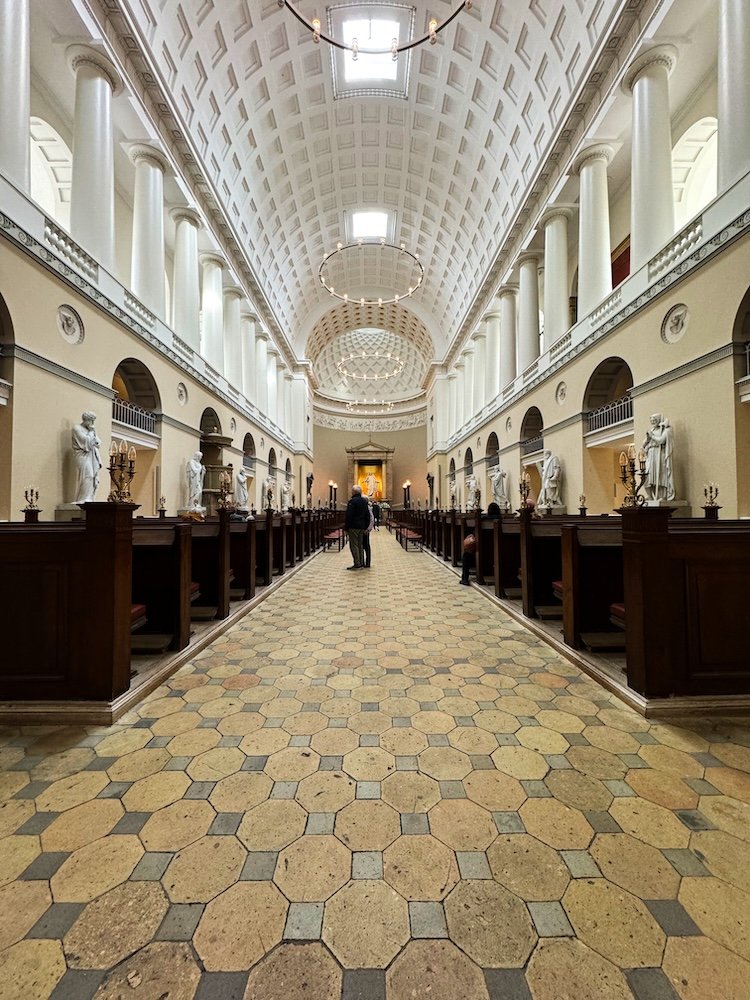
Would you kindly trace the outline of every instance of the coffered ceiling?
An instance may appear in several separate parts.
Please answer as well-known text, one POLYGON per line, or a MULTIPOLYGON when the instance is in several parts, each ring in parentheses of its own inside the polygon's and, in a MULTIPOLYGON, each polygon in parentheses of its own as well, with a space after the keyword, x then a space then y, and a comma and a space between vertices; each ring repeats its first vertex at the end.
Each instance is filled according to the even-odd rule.
MULTIPOLYGON (((331 48, 318 43, 274 0, 100 0, 99 7, 131 33, 149 70, 145 77, 161 90, 199 158, 208 183, 242 252, 271 314, 297 357, 310 356, 315 366, 318 330, 335 325, 337 336, 364 326, 404 334, 376 316, 364 323, 335 304, 318 279, 320 261, 347 237, 352 209, 375 208, 388 212, 394 242, 419 255, 425 269, 424 284, 408 302, 409 319, 399 325, 425 331, 435 358, 442 358, 481 295, 503 240, 591 65, 615 18, 632 0, 475 0, 433 44, 413 49, 406 98, 377 96, 334 97, 331 48)), ((403 292, 391 266, 374 260, 358 286, 388 297, 403 292)), ((444 20, 459 0, 410 0, 417 34, 425 31, 429 14, 444 20)), ((318 0, 297 0, 298 10, 309 18, 328 9, 318 0)), ((425 371, 417 366, 412 373, 416 389, 425 371)))

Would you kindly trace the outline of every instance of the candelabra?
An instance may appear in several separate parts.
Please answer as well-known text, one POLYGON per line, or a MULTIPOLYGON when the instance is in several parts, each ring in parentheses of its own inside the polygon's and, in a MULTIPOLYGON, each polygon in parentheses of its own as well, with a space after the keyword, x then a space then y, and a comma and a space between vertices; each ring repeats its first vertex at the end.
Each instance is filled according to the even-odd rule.
POLYGON ((24 491, 24 497, 26 501, 26 505, 21 512, 24 514, 24 519, 25 523, 38 523, 41 511, 38 506, 39 492, 32 487, 30 487, 24 491))
POLYGON ((126 441, 122 440, 119 445, 113 440, 109 452, 110 459, 108 469, 112 485, 108 498, 108 502, 129 504, 133 503, 130 491, 130 486, 135 474, 136 450, 133 446, 129 450, 126 441))
POLYGON ((479 486, 477 486, 475 491, 475 495, 474 508, 477 512, 481 511, 481 490, 479 486))
POLYGON ((579 513, 581 517, 585 517, 587 513, 586 500, 585 495, 581 494, 579 497, 579 513))
POLYGON ((704 488, 704 495, 705 503, 702 508, 706 519, 714 520, 718 520, 718 514, 722 507, 716 503, 719 495, 719 489, 718 484, 712 482, 707 484, 704 488))
POLYGON ((160 519, 165 519, 167 510, 166 505, 166 497, 162 495, 159 499, 158 515, 160 519))
POLYGON ((235 507, 232 500, 231 481, 231 477, 228 472, 222 471, 219 475, 219 495, 217 501, 217 508, 220 510, 230 510, 235 507))
POLYGON ((526 471, 521 476, 519 482, 519 490, 521 502, 521 508, 525 510, 530 492, 530 474, 526 471))
POLYGON ((334 509, 336 505, 337 497, 337 493, 338 485, 333 480, 329 480, 328 487, 329 485, 329 508, 334 509))
POLYGON ((266 491, 266 510, 271 512, 273 503, 273 490, 270 486, 266 491))
POLYGON ((407 479, 403 484, 403 501, 404 509, 410 509, 410 494, 411 482, 407 479))
POLYGON ((619 460, 620 468, 620 478, 627 491, 623 501, 623 506, 628 508, 639 507, 645 505, 645 499, 640 492, 644 485, 647 477, 646 468, 646 455, 642 448, 637 455, 637 467, 636 463, 636 451, 634 445, 629 445, 627 452, 621 452, 619 460))

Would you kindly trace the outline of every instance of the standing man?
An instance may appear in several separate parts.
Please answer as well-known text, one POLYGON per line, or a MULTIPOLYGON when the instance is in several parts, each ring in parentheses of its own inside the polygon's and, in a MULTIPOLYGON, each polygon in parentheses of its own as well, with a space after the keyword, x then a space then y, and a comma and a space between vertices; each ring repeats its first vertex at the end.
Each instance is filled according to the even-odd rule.
POLYGON ((347 570, 354 570, 364 568, 364 562, 363 539, 365 530, 369 527, 370 519, 369 505, 362 495, 362 488, 358 485, 353 485, 352 494, 347 506, 344 527, 348 534, 350 548, 352 553, 353 563, 347 570))
POLYGON ((372 510, 375 530, 379 530, 380 521, 381 515, 381 508, 379 503, 376 500, 372 505, 372 510))

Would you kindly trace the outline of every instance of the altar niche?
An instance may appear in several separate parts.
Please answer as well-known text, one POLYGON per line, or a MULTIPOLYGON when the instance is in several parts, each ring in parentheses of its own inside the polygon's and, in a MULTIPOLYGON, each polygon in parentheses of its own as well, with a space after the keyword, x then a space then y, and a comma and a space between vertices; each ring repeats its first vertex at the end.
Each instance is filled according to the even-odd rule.
POLYGON ((392 477, 392 466, 394 449, 371 441, 356 447, 346 449, 348 460, 348 489, 355 484, 361 486, 363 495, 378 501, 388 499, 393 490, 392 477))

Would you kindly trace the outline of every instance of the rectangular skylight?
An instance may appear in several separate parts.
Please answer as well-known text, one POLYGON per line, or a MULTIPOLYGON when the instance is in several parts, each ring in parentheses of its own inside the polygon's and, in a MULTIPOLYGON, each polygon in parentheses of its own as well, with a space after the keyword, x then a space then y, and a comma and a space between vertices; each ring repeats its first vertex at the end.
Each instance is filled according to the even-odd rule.
POLYGON ((344 58, 344 69, 346 83, 369 81, 396 81, 398 72, 398 65, 389 51, 381 55, 366 54, 362 49, 390 49, 394 38, 399 39, 400 25, 397 20, 376 19, 364 17, 344 20, 343 26, 343 41, 350 46, 356 37, 360 51, 356 60, 350 51, 346 52, 344 58))
POLYGON ((387 238, 388 232, 388 213, 383 211, 355 211, 352 215, 352 239, 374 239, 387 238))

